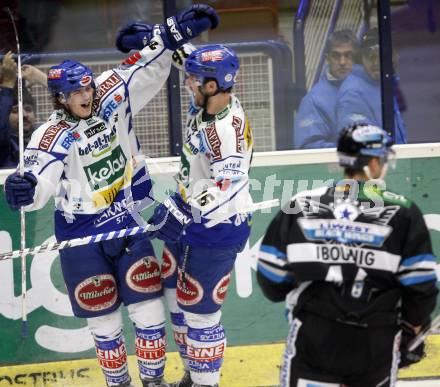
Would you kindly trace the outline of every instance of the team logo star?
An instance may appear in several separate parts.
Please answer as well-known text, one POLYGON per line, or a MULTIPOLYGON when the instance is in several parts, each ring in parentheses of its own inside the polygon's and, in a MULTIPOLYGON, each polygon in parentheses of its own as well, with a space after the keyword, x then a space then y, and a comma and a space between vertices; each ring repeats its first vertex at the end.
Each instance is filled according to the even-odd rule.
POLYGON ((351 213, 346 207, 342 213, 342 217, 348 220, 351 218, 349 217, 351 213))
POLYGON ((358 217, 359 213, 358 208, 353 205, 349 203, 342 203, 340 204, 335 206, 333 213, 336 219, 351 221, 355 220, 358 217))

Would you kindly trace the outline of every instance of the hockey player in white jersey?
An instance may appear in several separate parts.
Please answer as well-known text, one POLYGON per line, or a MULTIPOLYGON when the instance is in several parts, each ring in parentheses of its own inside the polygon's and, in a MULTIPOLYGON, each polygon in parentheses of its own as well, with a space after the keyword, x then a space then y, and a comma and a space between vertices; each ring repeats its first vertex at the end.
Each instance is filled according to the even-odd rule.
MULTIPOLYGON (((151 183, 132 124, 132 118, 161 88, 169 74, 172 52, 182 44, 209 28, 215 28, 219 22, 215 10, 199 3, 157 27, 157 35, 140 51, 131 56, 119 68, 104 72, 95 80, 90 68, 70 59, 50 68, 47 83, 56 109, 45 124, 35 131, 25 151, 25 172, 23 176, 15 172, 6 179, 5 188, 8 204, 16 210, 23 206, 26 212, 42 208, 53 195, 55 199, 55 234, 58 241, 121 229, 135 225, 135 214, 151 202, 151 183)), ((143 234, 64 250, 60 251, 62 271, 75 316, 85 318, 95 341, 96 352, 107 386, 131 386, 119 307, 121 303, 127 306, 129 317, 135 325, 135 346, 140 377, 144 386, 168 386, 163 380, 165 361, 165 316, 161 300, 162 290, 159 265, 147 235, 143 234)), ((177 234, 183 229, 179 222, 168 219, 167 225, 172 224, 177 234)), ((126 34, 119 34, 118 38, 131 38, 126 34)))
MULTIPOLYGON (((157 208, 149 223, 162 224, 157 236, 166 242, 164 247, 162 272, 175 340, 185 365, 185 374, 181 381, 173 385, 180 387, 205 386, 218 386, 226 341, 225 332, 220 322, 222 305, 224 301, 235 259, 244 246, 250 232, 250 222, 249 215, 239 210, 251 202, 248 175, 252 153, 253 142, 251 129, 239 100, 231 93, 239 67, 239 61, 233 50, 223 45, 208 45, 189 53, 187 47, 177 50, 173 57, 182 65, 185 61, 186 85, 191 94, 191 103, 188 113, 188 120, 184 135, 179 179, 179 191, 157 208), (179 230, 173 227, 173 212, 179 210, 188 215, 188 224, 182 237, 177 242, 179 230), (188 201, 192 206, 189 213, 188 201)), ((137 48, 148 40, 153 27, 137 23, 126 27, 128 31, 138 31, 138 38, 125 47, 124 43, 117 47, 122 50, 137 48)))
POLYGON ((237 254, 242 250, 250 232, 250 219, 248 215, 240 213, 240 208, 250 201, 248 175, 252 153, 252 133, 245 113, 238 99, 231 93, 239 66, 239 61, 233 50, 223 45, 208 45, 193 51, 185 61, 186 83, 192 94, 182 152, 179 177, 180 191, 192 199, 193 206, 201 211, 201 221, 192 223, 185 231, 180 241, 173 243, 165 236, 162 270, 166 297, 171 314, 171 321, 176 342, 185 365, 185 375, 175 386, 183 387, 198 386, 218 386, 227 336, 220 321, 222 305, 224 301, 237 254))

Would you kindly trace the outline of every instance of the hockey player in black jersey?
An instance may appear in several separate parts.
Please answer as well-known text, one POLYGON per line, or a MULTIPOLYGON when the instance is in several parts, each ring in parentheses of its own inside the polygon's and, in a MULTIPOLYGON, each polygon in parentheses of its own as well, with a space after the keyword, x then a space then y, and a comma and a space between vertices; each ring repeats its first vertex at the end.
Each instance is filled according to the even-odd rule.
POLYGON ((435 309, 437 295, 435 267, 436 258, 433 254, 429 234, 420 209, 407 198, 387 190, 383 181, 391 148, 391 141, 385 131, 375 126, 357 124, 342 131, 337 147, 340 166, 344 167, 345 179, 332 186, 298 193, 291 201, 272 221, 263 240, 259 256, 257 278, 265 296, 275 302, 286 301, 290 326, 281 372, 281 386, 306 386, 383 387, 396 385, 397 369, 420 360, 424 354, 423 344, 409 353, 407 344, 422 328, 429 324, 431 312, 435 309))

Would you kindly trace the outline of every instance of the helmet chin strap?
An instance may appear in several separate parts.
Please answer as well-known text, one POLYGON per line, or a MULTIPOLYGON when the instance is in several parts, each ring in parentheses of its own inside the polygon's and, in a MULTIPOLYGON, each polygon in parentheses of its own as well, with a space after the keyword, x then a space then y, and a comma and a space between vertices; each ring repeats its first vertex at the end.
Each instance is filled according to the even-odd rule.
POLYGON ((368 165, 366 165, 363 167, 363 171, 369 180, 373 179, 373 177, 372 177, 370 169, 368 165))
POLYGON ((382 166, 381 172, 379 176, 375 179, 372 176, 370 169, 368 165, 363 166, 363 170, 365 174, 369 180, 384 180, 384 178, 387 172, 388 168, 388 163, 384 163, 382 166))

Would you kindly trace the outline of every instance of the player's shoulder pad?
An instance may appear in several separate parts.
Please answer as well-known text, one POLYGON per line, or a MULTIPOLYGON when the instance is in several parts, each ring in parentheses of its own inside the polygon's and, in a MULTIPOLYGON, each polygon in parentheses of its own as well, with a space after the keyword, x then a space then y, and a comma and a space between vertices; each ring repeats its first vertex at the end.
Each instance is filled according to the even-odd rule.
POLYGON ((33 134, 30 143, 28 144, 28 148, 34 148, 49 153, 53 152, 58 153, 67 153, 72 143, 76 141, 74 128, 76 125, 76 121, 74 121, 60 111, 56 111, 47 122, 38 127, 33 134))
POLYGON ((411 207, 412 203, 412 201, 404 196, 405 195, 398 194, 388 190, 384 191, 383 191, 381 195, 383 199, 385 204, 390 204, 399 205, 403 207, 407 208, 411 207))

